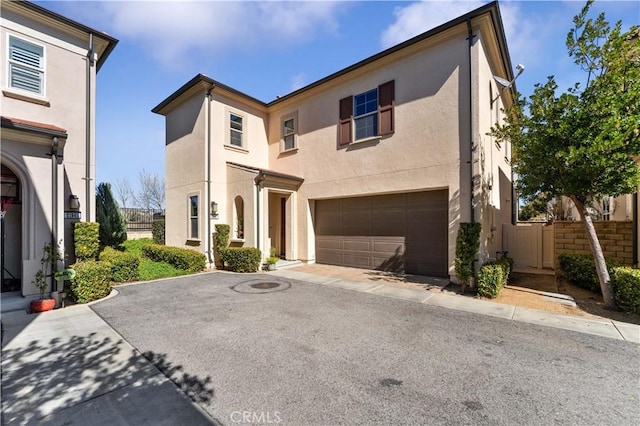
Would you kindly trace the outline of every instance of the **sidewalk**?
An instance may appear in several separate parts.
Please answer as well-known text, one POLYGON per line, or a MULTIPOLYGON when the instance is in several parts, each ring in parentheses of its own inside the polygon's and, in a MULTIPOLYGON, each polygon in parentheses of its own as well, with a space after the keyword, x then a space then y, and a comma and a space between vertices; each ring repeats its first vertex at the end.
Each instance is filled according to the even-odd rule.
POLYGON ((146 359, 152 357, 171 369, 162 354, 140 354, 85 304, 29 316, 23 310, 2 314, 3 335, 2 344, 2 425, 33 424, 62 425, 210 425, 216 423, 146 359))
POLYGON ((319 284, 375 294, 387 297, 392 297, 436 306, 533 324, 552 327, 621 340, 640 343, 640 325, 631 324, 607 319, 591 319, 555 314, 542 311, 447 294, 440 292, 441 284, 439 279, 434 279, 433 285, 427 290, 411 288, 406 288, 373 282, 349 280, 334 276, 326 276, 287 269, 280 269, 269 273, 283 277, 319 284))

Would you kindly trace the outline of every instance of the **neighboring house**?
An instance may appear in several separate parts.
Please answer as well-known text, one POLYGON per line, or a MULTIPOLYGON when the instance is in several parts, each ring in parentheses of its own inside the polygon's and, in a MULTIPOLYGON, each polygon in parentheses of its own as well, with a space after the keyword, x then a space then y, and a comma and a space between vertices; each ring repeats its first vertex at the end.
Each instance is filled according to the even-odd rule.
POLYGON ((502 251, 502 224, 515 221, 509 144, 500 146, 487 133, 501 117, 501 108, 513 102, 512 91, 496 85, 493 75, 510 81, 514 79, 498 5, 494 2, 275 100, 265 103, 203 75, 197 75, 152 110, 166 117, 166 244, 195 248, 211 257, 214 224, 225 223, 232 225, 232 244, 258 247, 266 257, 273 246, 282 258, 338 265, 448 277, 454 275, 456 237, 460 222, 476 221, 482 223, 481 262, 502 251))
POLYGON ((0 74, 1 96, 1 175, 3 220, 2 225, 2 291, 21 291, 23 296, 35 294, 39 291, 31 283, 39 267, 44 244, 62 241, 67 254, 73 259, 73 221, 95 221, 95 94, 96 74, 116 44, 116 39, 29 2, 1 1, 1 38, 0 60, 4 71, 0 74))

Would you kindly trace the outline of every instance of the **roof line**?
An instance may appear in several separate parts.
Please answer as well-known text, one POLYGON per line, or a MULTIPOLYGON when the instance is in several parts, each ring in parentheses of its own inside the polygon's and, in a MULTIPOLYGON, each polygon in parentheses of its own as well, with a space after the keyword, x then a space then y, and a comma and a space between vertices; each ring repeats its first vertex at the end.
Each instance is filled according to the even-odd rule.
POLYGON ((3 128, 33 132, 56 137, 67 138, 68 135, 66 130, 52 125, 23 120, 2 116, 0 119, 0 126, 3 128))
POLYGON ((227 165, 235 166, 253 171, 263 175, 283 178, 287 179, 294 180, 301 182, 304 181, 304 178, 292 175, 282 173, 270 170, 242 164, 233 162, 226 162, 227 165))
POLYGON ((12 3, 16 3, 23 7, 42 14, 71 26, 75 28, 88 33, 89 34, 93 34, 105 39, 109 43, 103 54, 99 59, 97 65, 97 71, 99 71, 101 67, 115 47, 118 42, 118 40, 104 32, 95 29, 73 20, 29 1, 20 0, 18 1, 11 1, 12 3))
POLYGON ((175 100, 191 87, 201 81, 208 83, 214 87, 218 86, 265 107, 269 107, 298 95, 311 89, 324 84, 332 80, 408 47, 454 27, 464 23, 468 20, 478 17, 488 12, 493 22, 501 51, 501 55, 507 69, 507 75, 511 80, 513 75, 505 36, 502 27, 502 21, 497 0, 491 2, 418 35, 412 38, 340 70, 297 90, 269 102, 262 101, 210 78, 203 74, 198 74, 186 83, 155 107, 151 111, 157 113, 175 100))

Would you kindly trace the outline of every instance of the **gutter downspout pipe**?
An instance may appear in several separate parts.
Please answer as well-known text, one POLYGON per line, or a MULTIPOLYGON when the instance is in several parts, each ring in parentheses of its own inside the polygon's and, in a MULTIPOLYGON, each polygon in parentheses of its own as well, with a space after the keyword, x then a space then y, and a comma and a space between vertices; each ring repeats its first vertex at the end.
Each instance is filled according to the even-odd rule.
POLYGON ((206 191, 205 204, 207 213, 206 215, 207 219, 205 229, 207 242, 205 248, 209 265, 213 265, 212 246, 212 236, 211 221, 212 219, 210 207, 211 203, 211 140, 211 93, 214 88, 213 84, 206 93, 207 107, 207 119, 206 154, 207 158, 206 165, 207 170, 206 173, 206 191))
MULTIPOLYGON (((57 137, 53 137, 51 143, 52 174, 52 188, 51 192, 52 200, 51 227, 51 245, 53 250, 57 250, 58 228, 58 152, 59 142, 57 137)), ((57 291, 56 284, 54 277, 57 267, 56 263, 52 265, 51 286, 51 291, 57 291)))
POLYGON ((260 225, 261 221, 260 212, 260 203, 261 189, 262 183, 265 179, 264 174, 260 172, 255 179, 256 191, 256 248, 261 249, 261 242, 260 225))
POLYGON ((85 207, 86 211, 85 216, 85 221, 91 221, 91 192, 92 188, 91 167, 91 141, 92 129, 91 125, 92 111, 91 82, 91 68, 94 63, 94 51, 93 34, 89 33, 89 46, 87 56, 86 81, 86 153, 85 188, 85 207))
POLYGON ((471 19, 467 19, 467 23, 468 35, 467 39, 469 44, 468 56, 469 62, 469 111, 469 128, 470 136, 469 150, 470 192, 470 222, 475 223, 475 212, 474 191, 475 187, 474 168, 474 152, 475 148, 474 143, 473 107, 473 72, 472 49, 474 42, 475 34, 474 36, 471 23, 471 19))

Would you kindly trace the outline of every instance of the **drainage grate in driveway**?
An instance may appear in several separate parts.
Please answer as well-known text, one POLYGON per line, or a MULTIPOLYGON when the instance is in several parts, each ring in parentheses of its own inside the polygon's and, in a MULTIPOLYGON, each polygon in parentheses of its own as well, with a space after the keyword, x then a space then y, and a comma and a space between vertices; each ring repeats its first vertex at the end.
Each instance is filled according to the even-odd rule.
POLYGON ((269 293, 287 290, 291 287, 291 283, 285 281, 281 282, 273 281, 265 281, 258 279, 255 279, 243 282, 242 282, 230 287, 231 290, 241 293, 252 294, 260 294, 269 293))

